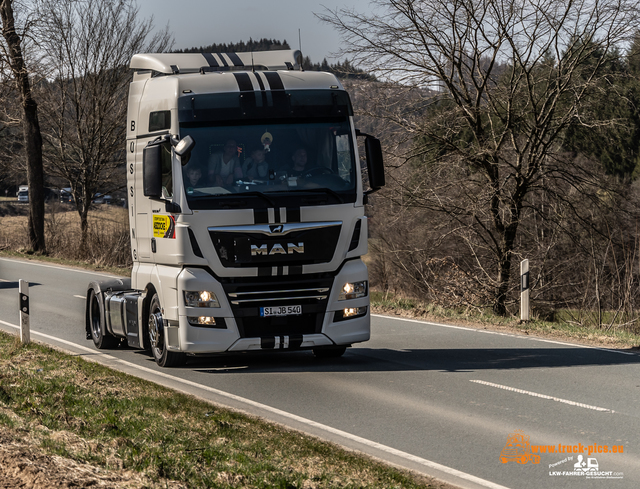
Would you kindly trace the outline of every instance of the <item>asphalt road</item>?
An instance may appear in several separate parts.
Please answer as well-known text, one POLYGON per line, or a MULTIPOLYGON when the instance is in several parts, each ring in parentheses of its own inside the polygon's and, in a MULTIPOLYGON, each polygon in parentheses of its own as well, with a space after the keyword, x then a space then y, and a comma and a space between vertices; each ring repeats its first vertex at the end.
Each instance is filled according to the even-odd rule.
POLYGON ((599 349, 534 338, 375 315, 372 321, 372 340, 349 349, 342 359, 319 361, 309 352, 238 354, 193 359, 182 369, 159 369, 147 353, 126 349, 98 353, 84 335, 84 299, 87 284, 99 274, 0 258, 0 328, 15 333, 18 322, 18 279, 30 281, 30 320, 33 339, 54 344, 128 372, 279 422, 465 487, 514 488, 637 488, 640 484, 640 356, 636 352, 599 349), (546 447, 537 463, 502 462, 500 456, 511 434, 518 431, 529 437, 531 445, 546 447), (581 453, 560 452, 560 445, 585 451, 581 453), (624 453, 603 453, 604 448, 620 447, 624 453))

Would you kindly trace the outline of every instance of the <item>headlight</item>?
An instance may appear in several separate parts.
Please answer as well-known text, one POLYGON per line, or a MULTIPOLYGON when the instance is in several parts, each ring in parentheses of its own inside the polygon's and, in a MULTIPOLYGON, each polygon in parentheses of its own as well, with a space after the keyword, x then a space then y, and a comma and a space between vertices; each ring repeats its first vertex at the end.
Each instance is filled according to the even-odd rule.
POLYGON ((220 305, 215 293, 208 291, 184 291, 185 302, 186 306, 191 307, 208 307, 219 308, 220 305))
POLYGON ((359 281, 361 282, 345 283, 338 298, 341 302, 343 300, 354 299, 368 296, 367 295, 368 281, 359 281))

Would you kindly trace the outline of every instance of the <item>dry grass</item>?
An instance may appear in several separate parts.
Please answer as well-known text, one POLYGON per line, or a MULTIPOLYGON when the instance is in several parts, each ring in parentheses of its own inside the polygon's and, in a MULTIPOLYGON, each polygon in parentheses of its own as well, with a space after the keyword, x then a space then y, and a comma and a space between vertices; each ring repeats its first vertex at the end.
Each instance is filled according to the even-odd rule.
MULTIPOLYGON (((82 253, 80 245, 81 236, 79 215, 73 206, 55 203, 46 206, 45 235, 48 256, 81 261, 101 267, 131 267, 132 261, 130 248, 128 214, 126 209, 113 206, 101 205, 95 206, 89 214, 89 238, 86 252, 82 253)), ((0 214, 2 221, 0 228, 0 250, 24 251, 29 248, 27 205, 7 204, 0 205, 0 214)))
MULTIPOLYGON (((126 481, 128 473, 135 482, 131 487, 297 488, 302 489, 345 488, 413 489, 445 486, 424 477, 396 469, 318 439, 181 394, 165 388, 35 344, 23 346, 4 333, 0 334, 0 447, 3 434, 20 434, 21 439, 33 452, 65 460, 65 466, 95 467, 106 481, 109 477, 126 481)), ((12 461, 20 460, 19 454, 13 454, 12 461)), ((124 487, 119 482, 111 487, 124 487)), ((4 474, 0 465, 0 480, 4 474)))

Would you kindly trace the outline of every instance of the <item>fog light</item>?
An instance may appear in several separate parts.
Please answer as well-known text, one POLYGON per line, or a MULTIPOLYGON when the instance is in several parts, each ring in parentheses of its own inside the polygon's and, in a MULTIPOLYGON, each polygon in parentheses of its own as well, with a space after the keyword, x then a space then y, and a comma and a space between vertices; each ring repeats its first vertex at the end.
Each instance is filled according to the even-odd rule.
POLYGON ((364 315, 366 312, 366 307, 358 307, 354 308, 345 308, 343 311, 343 317, 346 318, 350 318, 356 316, 364 315))
POLYGON ((363 297, 367 297, 368 281, 358 281, 360 282, 345 283, 337 300, 343 300, 354 299, 363 297))
POLYGON ((334 317, 334 322, 337 322, 345 320, 352 319, 360 317, 365 316, 367 312, 367 306, 361 306, 363 307, 347 308, 335 312, 334 317))
POLYGON ((216 308, 221 307, 215 293, 208 291, 184 291, 185 302, 186 306, 191 307, 212 307, 216 308))
POLYGON ((191 325, 200 326, 215 326, 216 322, 214 317, 202 316, 198 316, 200 317, 188 317, 188 321, 191 325))

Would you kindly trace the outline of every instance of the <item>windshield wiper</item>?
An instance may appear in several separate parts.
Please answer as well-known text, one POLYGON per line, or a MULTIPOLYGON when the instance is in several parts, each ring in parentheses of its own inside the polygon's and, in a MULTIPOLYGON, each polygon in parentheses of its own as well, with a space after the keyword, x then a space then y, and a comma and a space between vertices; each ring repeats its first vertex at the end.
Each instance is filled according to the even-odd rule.
POLYGON ((247 196, 256 196, 261 198, 267 202, 272 207, 277 207, 274 201, 262 192, 258 191, 250 191, 246 192, 240 192, 233 194, 227 194, 224 196, 228 195, 232 195, 236 198, 241 198, 247 196))
POLYGON ((312 188, 302 189, 288 190, 288 192, 293 193, 301 193, 305 192, 318 193, 322 193, 330 195, 336 198, 341 204, 344 203, 344 200, 340 194, 329 188, 322 187, 320 188, 312 188))
POLYGON ((256 191, 250 191, 248 192, 229 193, 217 194, 211 194, 191 195, 188 197, 192 200, 203 201, 207 201, 213 198, 218 199, 227 202, 242 202, 244 197, 253 197, 251 196, 259 197, 266 201, 271 207, 276 207, 275 202, 262 192, 256 191))

